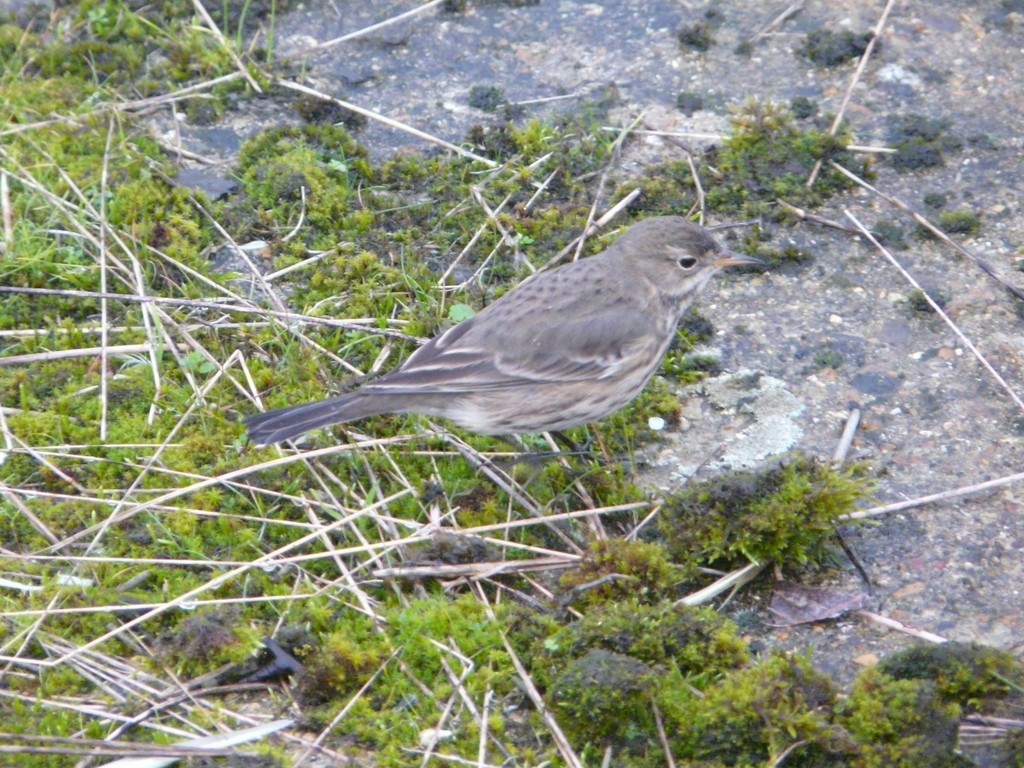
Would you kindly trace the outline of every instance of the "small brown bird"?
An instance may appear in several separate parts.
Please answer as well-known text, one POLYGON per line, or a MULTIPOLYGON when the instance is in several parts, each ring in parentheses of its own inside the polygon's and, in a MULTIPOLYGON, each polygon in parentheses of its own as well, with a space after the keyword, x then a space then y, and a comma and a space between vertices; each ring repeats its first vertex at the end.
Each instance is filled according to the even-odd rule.
POLYGON ((251 416, 246 421, 250 440, 262 445, 292 439, 312 429, 385 413, 413 413, 443 417, 472 432, 493 435, 561 430, 602 419, 634 400, 658 368, 673 339, 677 323, 693 300, 720 267, 761 262, 723 250, 705 229, 681 217, 657 217, 638 222, 601 254, 536 274, 475 315, 428 341, 393 372, 367 383, 353 393, 251 416))

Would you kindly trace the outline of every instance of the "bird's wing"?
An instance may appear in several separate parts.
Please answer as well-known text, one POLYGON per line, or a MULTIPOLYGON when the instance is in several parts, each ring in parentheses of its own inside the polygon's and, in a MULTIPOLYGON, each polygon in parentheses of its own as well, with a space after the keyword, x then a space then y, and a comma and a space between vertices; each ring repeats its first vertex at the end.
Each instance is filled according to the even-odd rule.
POLYGON ((658 361, 664 340, 656 331, 656 320, 652 315, 637 310, 613 311, 606 310, 572 318, 541 328, 531 328, 528 323, 506 328, 499 336, 474 332, 473 318, 458 325, 424 345, 398 369, 364 386, 364 391, 405 393, 429 391, 456 393, 530 385, 542 382, 563 383, 613 378, 622 372, 650 366, 658 361))
POLYGON ((499 349, 496 354, 496 367, 504 376, 534 380, 565 382, 614 378, 625 369, 637 367, 637 358, 656 355, 662 339, 656 339, 656 321, 651 315, 637 311, 601 311, 561 322, 545 329, 541 336, 507 349, 499 349))

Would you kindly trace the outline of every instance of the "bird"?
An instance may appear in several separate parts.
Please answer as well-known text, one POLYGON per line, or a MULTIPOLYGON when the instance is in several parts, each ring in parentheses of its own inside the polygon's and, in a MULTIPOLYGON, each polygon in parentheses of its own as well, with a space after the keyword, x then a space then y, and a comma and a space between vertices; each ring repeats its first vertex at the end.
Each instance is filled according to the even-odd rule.
POLYGON ((479 312, 430 339, 392 371, 366 383, 350 393, 249 416, 245 421, 250 441, 261 446, 291 440, 311 430, 387 413, 416 414, 444 418, 469 431, 488 436, 558 431, 598 421, 623 408, 637 396, 658 369, 673 340, 678 321, 712 276, 723 267, 760 264, 760 260, 723 249, 706 229, 678 215, 646 218, 628 228, 610 247, 595 255, 536 273, 479 312))

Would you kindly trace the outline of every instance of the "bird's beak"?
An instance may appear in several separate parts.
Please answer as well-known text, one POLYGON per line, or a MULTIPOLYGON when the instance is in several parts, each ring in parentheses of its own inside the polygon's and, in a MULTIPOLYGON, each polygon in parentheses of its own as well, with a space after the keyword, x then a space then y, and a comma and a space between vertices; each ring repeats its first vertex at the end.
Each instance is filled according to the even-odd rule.
POLYGON ((715 266, 719 268, 733 266, 757 266, 767 264, 762 260, 757 258, 744 255, 721 249, 713 262, 715 266))

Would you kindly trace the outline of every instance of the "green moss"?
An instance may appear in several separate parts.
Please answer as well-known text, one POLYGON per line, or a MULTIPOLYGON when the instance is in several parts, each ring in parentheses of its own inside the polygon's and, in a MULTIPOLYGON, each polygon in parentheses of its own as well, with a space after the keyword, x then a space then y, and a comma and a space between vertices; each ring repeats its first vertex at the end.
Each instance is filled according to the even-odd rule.
POLYGON ((817 370, 825 368, 837 369, 841 367, 844 361, 844 357, 842 353, 830 346, 824 346, 815 351, 811 365, 817 370))
POLYGON ((594 542, 576 568, 564 574, 560 580, 560 587, 564 590, 578 590, 580 599, 591 601, 605 601, 632 597, 642 600, 651 599, 664 592, 676 581, 677 568, 670 563, 662 547, 656 544, 610 539, 594 542))
POLYGON ((483 539, 473 536, 450 533, 438 533, 429 542, 415 547, 411 562, 448 565, 478 563, 498 560, 501 556, 494 546, 489 544, 483 539))
POLYGON ((678 94, 676 100, 676 107, 687 116, 691 116, 696 112, 704 108, 704 98, 699 94, 685 91, 678 94))
POLYGON ((176 669, 176 674, 186 679, 226 663, 238 662, 248 657, 255 644, 255 638, 249 637, 247 642, 242 638, 246 634, 236 610, 227 609, 219 611, 202 611, 185 616, 173 629, 168 629, 158 641, 161 660, 176 669))
POLYGON ((678 382, 685 385, 694 384, 709 376, 716 376, 723 371, 720 359, 714 355, 702 354, 688 354, 682 355, 670 350, 666 358, 663 368, 665 375, 678 382))
POLYGON ((712 33, 712 26, 706 21, 700 21, 693 24, 685 26, 679 29, 676 34, 677 39, 682 47, 691 49, 700 52, 704 52, 708 51, 715 41, 712 33))
POLYGON ((701 686, 728 671, 742 666, 748 659, 746 645, 737 635, 733 624, 710 609, 681 606, 662 601, 646 606, 634 597, 590 611, 571 633, 573 654, 577 656, 582 649, 601 648, 627 654, 654 666, 670 667, 677 670, 691 683, 701 686))
MULTIPOLYGON (((312 714, 316 723, 329 722, 333 712, 347 703, 350 707, 349 715, 338 725, 342 731, 376 752, 377 765, 400 766, 408 763, 402 746, 417 743, 419 731, 437 725, 437 702, 454 692, 448 671, 461 663, 457 654, 473 663, 474 674, 466 678, 465 689, 471 699, 480 699, 488 689, 502 696, 511 690, 513 676, 501 638, 501 624, 490 621, 482 604, 469 594, 453 600, 443 595, 410 600, 406 606, 393 605, 385 609, 383 633, 365 619, 353 619, 350 611, 326 642, 307 656, 313 661, 309 672, 302 673, 300 687, 307 702, 317 707, 312 714), (373 696, 351 702, 352 694, 376 671, 380 675, 373 696)), ((460 752, 470 748, 480 734, 474 729, 460 729, 456 742, 447 745, 460 752)), ((503 726, 492 722, 500 735, 503 726)))
POLYGON ((0 23, 0 60, 18 64, 21 51, 27 48, 33 48, 38 45, 38 37, 30 32, 10 23, 0 23))
POLYGON ((707 188, 707 204, 712 210, 745 216, 776 215, 773 204, 778 198, 801 207, 814 207, 834 194, 849 188, 852 183, 827 165, 831 159, 848 168, 857 163, 845 150, 850 138, 844 131, 832 137, 825 131, 812 128, 801 130, 796 128, 791 113, 774 102, 751 99, 734 111, 732 118, 733 132, 709 163, 714 169, 715 183, 707 188), (823 164, 815 185, 809 189, 806 184, 812 170, 819 161, 823 164))
MULTIPOLYGON (((678 423, 682 407, 677 393, 663 377, 653 377, 641 394, 625 408, 602 421, 597 428, 601 435, 600 441, 608 455, 615 457, 629 457, 638 445, 657 438, 659 432, 650 428, 650 418, 661 418, 668 424, 678 423)), ((614 504, 639 498, 634 489, 614 504)))
POLYGON ((336 619, 336 626, 327 634, 306 645, 300 657, 303 667, 295 681, 295 696, 303 706, 314 707, 338 700, 346 700, 370 679, 389 656, 386 636, 375 631, 372 622, 366 618, 350 612, 336 619))
MULTIPOLYGON (((211 236, 208 225, 201 220, 187 190, 172 187, 160 180, 140 178, 119 185, 109 204, 108 215, 111 224, 131 233, 136 241, 160 251, 176 261, 197 269, 207 266, 200 253, 210 244, 211 236)), ((180 279, 180 275, 157 271, 159 267, 152 265, 152 274, 158 283, 161 277, 170 276, 174 280, 180 279)))
MULTIPOLYGON (((507 195, 506 207, 510 210, 526 204, 534 196, 536 180, 545 180, 547 193, 528 210, 514 216, 501 216, 502 224, 516 235, 522 256, 536 265, 553 256, 577 234, 589 215, 588 187, 583 181, 609 156, 611 141, 600 132, 600 123, 594 118, 584 117, 559 127, 533 122, 519 128, 507 122, 471 131, 467 139, 472 150, 509 163, 509 172, 495 179, 482 190, 489 204, 496 208, 507 195), (536 168, 526 167, 541 154, 549 158, 536 168)), ((471 197, 470 185, 475 182, 478 165, 458 158, 405 156, 384 163, 380 169, 380 183, 401 197, 402 205, 381 206, 389 211, 377 219, 377 226, 396 234, 421 254, 425 246, 437 244, 456 253, 477 228, 483 231, 476 250, 487 254, 498 242, 498 235, 477 205, 468 207, 460 217, 437 217, 438 211, 464 207, 464 200, 471 197)), ((493 261, 488 277, 497 280, 523 276, 514 263, 493 261)), ((462 261, 466 270, 474 270, 478 264, 462 261)), ((597 241, 592 237, 588 251, 592 253, 597 241)))
POLYGON ((1024 670, 1012 654, 975 643, 948 642, 941 644, 922 644, 901 651, 885 659, 878 667, 879 671, 896 680, 918 680, 933 683, 936 691, 944 702, 952 702, 969 711, 977 711, 993 699, 1003 699, 1012 691, 1020 692, 1024 683, 1024 670))
POLYGON ((99 84, 109 85, 122 84, 128 72, 136 71, 143 65, 142 52, 138 46, 131 44, 113 45, 109 43, 95 40, 75 42, 71 46, 51 47, 36 59, 42 75, 49 77, 66 77, 70 76, 93 79, 99 84))
POLYGON ((874 224, 873 231, 875 235, 883 245, 898 250, 905 250, 908 246, 904 231, 901 226, 892 220, 884 219, 880 219, 874 224))
POLYGON ((151 79, 144 89, 151 90, 155 81, 166 85, 196 77, 212 78, 234 70, 235 64, 229 53, 217 39, 192 23, 193 9, 189 6, 187 12, 165 13, 166 7, 154 12, 154 7, 135 8, 118 0, 84 0, 75 6, 65 23, 70 25, 60 35, 26 39, 16 51, 30 62, 29 71, 40 76, 69 78, 102 87, 135 87, 142 84, 145 76, 151 79))
POLYGON ((981 220, 977 213, 967 210, 958 210, 954 211, 945 211, 939 214, 939 227, 947 233, 952 234, 976 235, 980 233, 981 227, 981 220))
POLYGON ((834 470, 823 464, 799 454, 761 471, 742 471, 720 476, 688 488, 667 500, 659 518, 659 530, 673 558, 707 564, 716 563, 734 567, 750 561, 788 563, 819 562, 825 554, 827 543, 834 533, 833 522, 840 516, 853 511, 855 503, 869 491, 870 486, 861 475, 864 469, 856 467, 834 470))
MULTIPOLYGON (((845 748, 844 739, 832 726, 831 715, 837 691, 830 680, 812 667, 807 658, 773 655, 754 666, 730 672, 713 686, 666 713, 672 724, 674 753, 709 761, 720 761, 728 765, 745 766, 764 765, 780 759, 783 752, 795 744, 802 744, 798 757, 805 762, 814 756, 821 762, 831 753, 845 748)), ((812 762, 796 764, 825 764, 812 762)))
POLYGON ((376 181, 364 150, 340 127, 332 125, 307 125, 300 127, 268 130, 244 144, 239 156, 239 177, 250 202, 261 214, 262 222, 250 235, 272 241, 280 229, 299 220, 303 212, 310 225, 305 229, 308 247, 328 249, 337 243, 339 227, 347 229, 362 220, 353 216, 374 198, 360 198, 357 193, 362 185, 372 184, 376 181))
MULTIPOLYGON (((925 292, 920 289, 915 289, 907 295, 907 306, 914 314, 929 314, 934 312, 932 305, 928 302, 925 292)), ((944 307, 948 300, 944 293, 940 292, 933 292, 931 298, 940 308, 944 307)))
POLYGON ((859 58, 865 51, 872 38, 871 33, 856 34, 849 30, 843 30, 839 32, 822 29, 809 32, 797 52, 816 65, 824 67, 834 66, 855 58, 859 58))
POLYGON ((491 85, 482 85, 478 84, 471 87, 468 96, 468 103, 470 107, 487 112, 494 112, 509 102, 502 87, 491 85))
POLYGON ((678 346, 688 352, 696 346, 710 342, 714 335, 714 328, 710 321, 696 308, 691 306, 684 315, 677 327, 677 338, 674 346, 678 346))
POLYGON ((895 765, 944 767, 961 765, 957 756, 959 708, 956 704, 946 702, 938 695, 934 684, 918 680, 899 680, 886 675, 882 668, 867 670, 858 677, 850 697, 839 710, 840 721, 860 745, 854 765, 860 768, 884 768, 895 765))
POLYGON ((767 270, 778 270, 786 267, 803 266, 811 262, 814 258, 811 253, 799 249, 794 246, 788 246, 783 249, 762 244, 755 248, 752 255, 764 262, 764 265, 755 265, 744 267, 743 271, 763 272, 767 270))
POLYGON ((569 735, 581 744, 616 745, 621 751, 640 733, 653 731, 654 721, 649 702, 655 686, 657 671, 633 657, 598 649, 594 649, 571 661, 554 681, 549 696, 569 735))
POLYGON ((713 611, 676 606, 664 601, 646 606, 633 598, 592 607, 579 622, 563 627, 525 611, 512 611, 508 617, 516 619, 514 635, 526 658, 531 659, 531 675, 580 748, 614 745, 625 765, 649 765, 642 756, 661 751, 650 702, 657 701, 661 707, 674 707, 680 697, 688 699, 694 686, 703 687, 723 673, 741 666, 747 659, 744 643, 738 638, 731 624, 713 611))
POLYGON ((963 145, 962 139, 948 133, 951 124, 948 120, 926 117, 914 114, 893 117, 890 121, 890 142, 897 151, 889 158, 896 169, 904 171, 944 165, 944 153, 959 150, 963 145))
POLYGON ((304 94, 295 99, 292 104, 294 110, 307 123, 324 125, 341 123, 348 131, 357 131, 365 127, 369 119, 362 114, 343 107, 331 100, 304 94))
POLYGON ((501 639, 501 625, 490 620, 484 605, 472 595, 464 594, 453 600, 442 594, 411 601, 405 606, 394 606, 388 610, 386 617, 390 625, 394 644, 402 649, 402 659, 413 666, 424 679, 444 677, 444 669, 441 663, 442 653, 432 641, 457 637, 460 651, 473 659, 486 673, 473 684, 485 686, 499 678, 490 678, 486 670, 493 670, 495 675, 508 675, 507 654, 501 639))
MULTIPOLYGON (((629 211, 635 215, 653 216, 658 215, 678 215, 692 209, 696 202, 695 188, 689 164, 683 161, 676 161, 649 168, 638 182, 642 194, 629 205, 629 211)), ((618 197, 623 197, 633 189, 633 185, 621 187, 618 191, 618 197)))
POLYGON ((985 151, 995 151, 1001 147, 994 138, 987 134, 974 134, 967 137, 967 141, 968 145, 985 151))
POLYGON ((790 109, 794 117, 799 120, 805 120, 813 117, 818 114, 819 110, 818 103, 806 97, 795 97, 790 104, 790 109))

